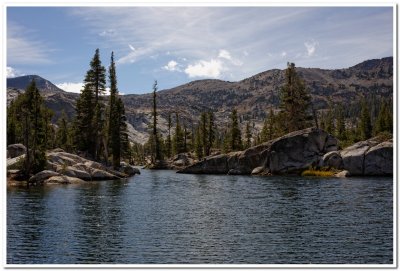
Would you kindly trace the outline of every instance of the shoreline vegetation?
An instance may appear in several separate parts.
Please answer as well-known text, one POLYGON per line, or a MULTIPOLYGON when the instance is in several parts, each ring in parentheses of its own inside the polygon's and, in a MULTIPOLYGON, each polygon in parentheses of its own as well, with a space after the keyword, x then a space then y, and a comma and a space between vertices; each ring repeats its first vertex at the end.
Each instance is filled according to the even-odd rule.
POLYGON ((245 121, 236 108, 232 108, 228 127, 217 127, 215 114, 206 108, 198 117, 197 123, 188 124, 180 118, 179 111, 168 115, 168 130, 165 139, 158 126, 159 102, 157 96, 158 82, 154 81, 151 103, 151 121, 148 125, 149 139, 144 145, 133 143, 129 137, 125 106, 118 92, 116 69, 112 52, 108 72, 108 85, 106 78, 106 69, 100 61, 100 52, 97 48, 84 79, 84 86, 75 105, 75 116, 70 120, 64 111, 56 122, 52 123, 54 112, 46 107, 34 79, 30 82, 25 91, 12 100, 7 109, 7 182, 27 181, 27 185, 39 185, 49 183, 77 183, 86 181, 125 178, 141 173, 131 165, 144 165, 150 169, 175 169, 178 173, 248 175, 277 175, 294 174, 304 176, 331 177, 392 175, 393 155, 392 132, 393 128, 392 97, 379 101, 363 96, 359 97, 359 107, 349 115, 344 115, 344 105, 328 105, 328 109, 317 111, 308 87, 297 71, 294 63, 287 63, 283 86, 280 90, 279 107, 269 109, 260 133, 254 135, 250 121, 245 121), (373 114, 367 109, 372 100, 375 110, 373 114), (104 96, 107 86, 110 90, 110 96, 104 96), (171 127, 174 119, 175 127, 171 127))

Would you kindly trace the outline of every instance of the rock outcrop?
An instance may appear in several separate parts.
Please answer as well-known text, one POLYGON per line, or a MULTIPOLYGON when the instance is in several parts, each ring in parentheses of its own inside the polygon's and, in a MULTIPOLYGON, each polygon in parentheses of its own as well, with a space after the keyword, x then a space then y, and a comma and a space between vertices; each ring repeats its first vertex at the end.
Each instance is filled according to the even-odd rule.
MULTIPOLYGON (((140 173, 140 171, 126 163, 122 163, 119 171, 108 167, 100 163, 92 161, 71 153, 65 152, 61 149, 56 149, 46 153, 47 160, 46 163, 46 170, 40 172, 30 177, 28 182, 26 176, 20 181, 24 181, 28 185, 59 184, 81 183, 86 181, 103 180, 108 180, 126 178, 140 173)), ((9 182, 19 181, 20 177, 20 161, 25 158, 25 154, 16 157, 7 159, 7 178, 9 182)), ((13 147, 10 149, 25 149, 18 146, 17 147, 13 147)), ((13 152, 12 155, 14 155, 18 152, 13 152)))
POLYGON ((343 160, 343 168, 348 171, 350 176, 366 176, 389 175, 393 175, 393 144, 392 140, 381 142, 376 138, 373 138, 368 140, 355 143, 355 144, 341 151, 340 153, 343 160))
POLYGON ((36 174, 29 179, 28 183, 31 184, 35 185, 39 185, 43 184, 44 181, 52 177, 57 176, 61 176, 61 174, 50 170, 45 170, 36 174))
POLYGON ((78 178, 61 175, 62 176, 53 176, 48 179, 44 181, 44 184, 80 184, 85 183, 85 181, 81 179, 78 178))
POLYGON ((341 156, 339 151, 332 151, 327 153, 321 158, 323 159, 319 162, 321 162, 319 166, 322 167, 332 168, 339 169, 343 169, 343 160, 341 156))
POLYGON ((172 158, 173 159, 168 160, 169 168, 172 169, 178 170, 193 164, 195 160, 191 153, 180 153, 176 155, 172 158))
POLYGON ((47 168, 54 171, 62 174, 66 176, 77 178, 87 181, 96 180, 105 180, 125 178, 137 174, 139 170, 127 170, 128 165, 123 166, 125 172, 116 171, 97 162, 86 159, 77 155, 65 152, 54 151, 47 153, 47 168))
POLYGON ((13 158, 26 154, 26 147, 22 144, 11 144, 13 145, 8 145, 7 150, 7 158, 13 158))
POLYGON ((20 162, 24 160, 26 155, 24 154, 13 158, 8 158, 7 161, 7 169, 14 169, 20 162))
POLYGON ((183 169, 177 172, 180 173, 208 174, 233 174, 237 175, 242 174, 298 174, 311 166, 317 166, 325 153, 338 150, 338 142, 333 136, 322 130, 314 128, 309 128, 302 130, 293 132, 276 139, 248 149, 244 151, 234 152, 205 158, 201 161, 183 169))

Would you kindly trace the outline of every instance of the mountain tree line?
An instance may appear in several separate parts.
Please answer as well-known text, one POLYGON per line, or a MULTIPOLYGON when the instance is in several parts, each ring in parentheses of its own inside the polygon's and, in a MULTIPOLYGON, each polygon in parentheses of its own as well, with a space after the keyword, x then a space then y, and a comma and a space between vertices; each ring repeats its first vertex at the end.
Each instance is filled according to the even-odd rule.
POLYGON ((225 128, 216 127, 214 114, 210 111, 203 112, 195 119, 188 122, 177 112, 169 112, 168 117, 168 131, 165 139, 158 127, 157 96, 157 81, 153 84, 152 120, 149 126, 149 141, 145 144, 129 144, 124 106, 118 92, 114 55, 112 52, 108 75, 110 94, 108 101, 103 100, 106 87, 106 69, 101 64, 99 50, 97 49, 85 77, 84 86, 77 101, 75 119, 69 120, 63 111, 57 123, 57 129, 50 123, 52 112, 44 107, 43 102, 33 81, 26 92, 9 105, 7 117, 7 136, 8 144, 19 142, 26 144, 29 149, 26 165, 28 171, 40 164, 43 150, 50 147, 60 147, 69 151, 81 153, 98 161, 111 162, 114 167, 118 167, 122 157, 144 164, 147 156, 154 163, 184 152, 191 152, 199 159, 212 154, 214 149, 226 152, 242 150, 273 139, 290 132, 314 126, 319 127, 336 136, 340 141, 343 147, 360 140, 364 140, 382 133, 391 133, 393 128, 392 99, 382 99, 378 101, 375 96, 365 97, 359 102, 344 106, 328 101, 328 108, 319 114, 313 109, 309 90, 297 72, 294 63, 288 63, 285 73, 285 83, 280 91, 280 101, 278 109, 269 108, 260 133, 256 133, 255 124, 239 116, 237 110, 233 109, 228 123, 225 128))

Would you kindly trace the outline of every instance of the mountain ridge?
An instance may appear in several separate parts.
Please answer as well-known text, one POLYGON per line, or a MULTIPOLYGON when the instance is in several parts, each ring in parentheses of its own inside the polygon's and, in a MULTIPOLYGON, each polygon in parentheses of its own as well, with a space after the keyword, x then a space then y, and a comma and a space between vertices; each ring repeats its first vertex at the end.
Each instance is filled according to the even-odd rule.
MULTIPOLYGON (((182 122, 187 125, 190 130, 191 123, 196 123, 201 112, 213 110, 219 127, 227 127, 230 113, 233 108, 237 109, 242 122, 250 121, 254 123, 254 130, 260 130, 267 111, 271 108, 277 110, 279 103, 279 92, 284 83, 285 77, 285 70, 271 69, 236 82, 225 81, 217 79, 205 79, 192 81, 172 88, 157 91, 159 115, 159 127, 162 134, 166 135, 168 114, 178 113, 182 122)), ((392 95, 393 91, 393 57, 384 58, 367 60, 348 68, 340 69, 326 69, 297 67, 298 74, 302 77, 310 91, 313 101, 315 110, 325 110, 330 100, 337 103, 353 102, 370 93, 385 97, 392 95)), ((142 143, 147 140, 148 126, 151 117, 152 99, 152 93, 144 94, 129 94, 121 96, 125 106, 131 141, 142 143)), ((56 112, 54 119, 59 117, 62 107, 71 118, 74 113, 74 104, 79 94, 66 92, 62 90, 50 90, 46 87, 44 93, 46 105, 56 112)), ((12 90, 8 90, 8 98, 12 99, 12 90)))

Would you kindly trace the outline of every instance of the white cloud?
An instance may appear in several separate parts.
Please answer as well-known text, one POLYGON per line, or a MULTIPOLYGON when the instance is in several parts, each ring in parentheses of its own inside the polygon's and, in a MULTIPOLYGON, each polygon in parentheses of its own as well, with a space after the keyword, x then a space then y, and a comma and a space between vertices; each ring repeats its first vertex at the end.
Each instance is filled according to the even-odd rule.
POLYGON ((139 59, 145 56, 150 57, 155 55, 153 54, 155 51, 155 50, 151 48, 133 48, 136 50, 132 50, 132 48, 130 48, 130 53, 119 59, 115 62, 118 64, 134 63, 135 62, 139 59))
POLYGON ((310 56, 314 55, 314 54, 316 50, 316 47, 320 44, 317 41, 313 40, 309 41, 304 42, 304 46, 305 46, 307 51, 307 55, 310 56))
POLYGON ((6 68, 7 78, 12 78, 20 76, 21 76, 25 75, 21 73, 17 70, 11 67, 7 66, 6 68))
POLYGON ((170 61, 169 61, 167 65, 163 66, 162 69, 169 71, 180 71, 179 66, 179 65, 176 61, 172 60, 170 61))
POLYGON ((194 64, 189 64, 185 70, 183 71, 190 77, 205 77, 218 78, 221 74, 223 67, 222 62, 219 60, 212 59, 209 61, 201 60, 197 62, 194 64))
POLYGON ((32 31, 31 31, 20 25, 18 25, 13 22, 9 22, 7 25, 7 63, 12 65, 19 64, 32 64, 36 65, 41 64, 48 64, 52 63, 49 57, 49 52, 53 51, 47 44, 32 37, 32 31))
POLYGON ((229 51, 222 49, 219 52, 218 58, 223 58, 221 59, 229 60, 229 62, 236 66, 240 66, 243 65, 243 62, 239 60, 232 57, 229 51))
MULTIPOLYGON (((56 86, 63 90, 67 92, 77 93, 80 94, 82 89, 84 88, 84 83, 79 83, 67 82, 63 82, 65 83, 56 84, 56 86)), ((107 87, 104 95, 109 95, 110 93, 110 89, 107 87)), ((124 95, 124 93, 119 92, 119 95, 124 95)))
MULTIPOLYGON (((232 74, 238 80, 270 68, 284 68, 286 64, 283 58, 290 56, 300 66, 304 65, 327 68, 335 67, 339 63, 342 68, 348 61, 355 65, 354 58, 347 57, 356 54, 358 59, 367 59, 387 51, 392 52, 393 37, 392 24, 392 12, 388 9, 378 13, 381 17, 372 19, 358 8, 349 8, 349 12, 354 9, 355 16, 348 16, 348 13, 326 7, 176 7, 158 7, 115 7, 81 8, 71 9, 72 14, 81 18, 87 28, 99 39, 98 33, 107 29, 116 29, 115 36, 100 40, 118 52, 118 64, 146 61, 151 56, 157 54, 161 56, 173 55, 176 62, 185 64, 180 69, 201 67, 201 62, 195 63, 201 59, 208 63, 210 59, 219 60, 224 68, 229 69, 229 73, 221 72, 219 79, 232 74), (328 51, 334 61, 321 61, 328 51), (329 20, 319 21, 321 14, 329 15, 329 20), (135 51, 129 49, 128 44, 135 45, 135 51), (349 44, 336 44, 345 40, 349 40, 349 44), (318 43, 324 44, 324 51, 320 50, 318 43), (318 42, 314 41, 303 37, 318 38, 318 42), (298 52, 302 55, 296 59, 298 52), (187 63, 181 60, 187 58, 187 63), (274 52, 273 56, 267 52, 274 52), (286 55, 282 54, 285 48, 286 55), (314 57, 318 54, 319 58, 314 57)), ((167 63, 154 61, 158 70, 167 63)), ((162 61, 161 57, 156 61, 162 61)))
POLYGON ((105 30, 99 33, 99 36, 104 37, 110 37, 115 35, 115 30, 111 29, 107 29, 109 30, 105 30))
POLYGON ((281 57, 286 57, 287 55, 288 54, 284 51, 281 52, 281 57))
POLYGON ((80 93, 83 88, 84 84, 82 83, 77 83, 67 82, 63 82, 65 83, 56 84, 56 86, 65 91, 70 92, 76 93, 80 93))
POLYGON ((227 50, 221 49, 219 52, 219 53, 218 57, 221 58, 228 59, 226 60, 231 60, 232 58, 230 54, 227 50))

